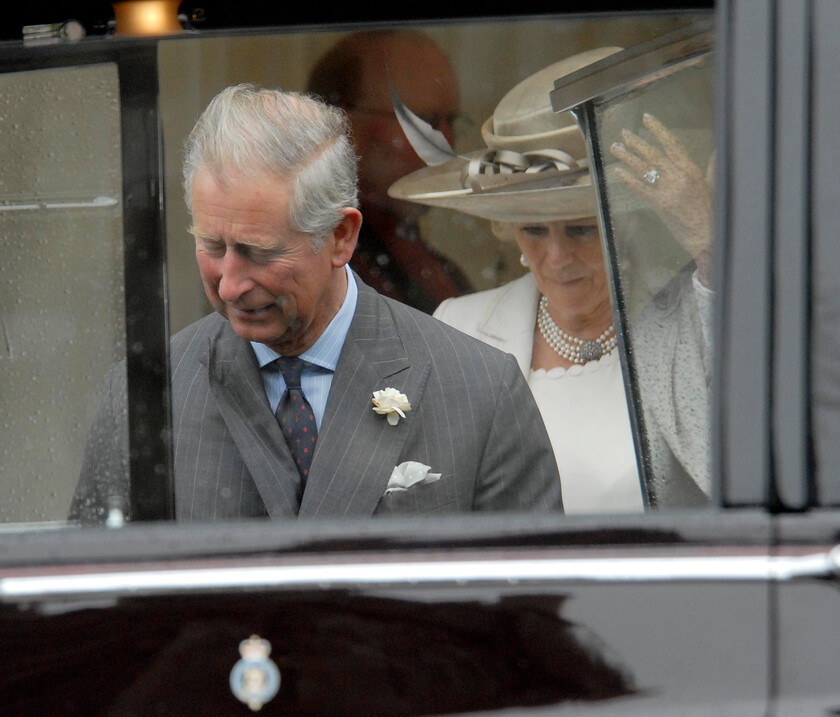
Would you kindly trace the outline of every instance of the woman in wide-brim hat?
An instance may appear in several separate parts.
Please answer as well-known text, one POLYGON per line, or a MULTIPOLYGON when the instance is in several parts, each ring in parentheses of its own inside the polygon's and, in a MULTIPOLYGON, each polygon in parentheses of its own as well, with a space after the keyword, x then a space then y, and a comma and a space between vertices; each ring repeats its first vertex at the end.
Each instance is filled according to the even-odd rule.
MULTIPOLYGON (((437 318, 515 356, 531 387, 549 433, 561 476, 564 508, 567 513, 639 512, 644 506, 621 368, 617 350, 609 288, 597 219, 596 196, 590 179, 584 137, 569 113, 554 113, 549 98, 556 79, 621 50, 612 47, 586 51, 554 64, 525 79, 506 94, 481 129, 487 149, 419 170, 397 181, 388 191, 392 196, 437 207, 445 207, 490 220, 494 234, 502 240, 516 240, 529 273, 502 287, 445 301, 434 311, 437 318)), ((701 503, 706 496, 689 479, 688 489, 676 491, 672 505, 701 503)))

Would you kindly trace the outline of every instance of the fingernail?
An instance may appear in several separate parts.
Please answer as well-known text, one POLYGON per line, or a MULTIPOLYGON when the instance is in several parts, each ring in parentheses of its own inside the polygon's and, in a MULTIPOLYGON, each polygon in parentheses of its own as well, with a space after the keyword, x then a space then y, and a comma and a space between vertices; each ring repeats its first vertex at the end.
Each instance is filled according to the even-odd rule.
POLYGON ((647 113, 644 113, 643 118, 645 121, 649 121, 654 119, 654 118, 651 114, 647 113))
POLYGON ((623 143, 617 142, 613 142, 611 146, 611 149, 616 150, 620 150, 618 151, 624 150, 624 146, 623 143))

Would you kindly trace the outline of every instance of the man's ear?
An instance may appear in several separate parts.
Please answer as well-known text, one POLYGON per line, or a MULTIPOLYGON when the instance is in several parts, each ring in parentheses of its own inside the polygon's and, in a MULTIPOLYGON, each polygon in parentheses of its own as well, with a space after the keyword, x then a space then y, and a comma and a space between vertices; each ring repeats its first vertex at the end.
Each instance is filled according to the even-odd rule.
POLYGON ((341 210, 342 218, 340 222, 333 232, 332 255, 333 266, 337 268, 349 263, 356 246, 362 222, 362 215, 358 209, 347 207, 341 210))

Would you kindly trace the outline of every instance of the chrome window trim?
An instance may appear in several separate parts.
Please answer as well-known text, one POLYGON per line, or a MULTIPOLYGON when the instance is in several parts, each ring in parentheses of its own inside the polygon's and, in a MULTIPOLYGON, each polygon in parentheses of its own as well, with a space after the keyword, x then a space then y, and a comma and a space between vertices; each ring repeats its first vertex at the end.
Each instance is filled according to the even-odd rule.
POLYGON ((306 589, 310 590, 444 586, 462 587, 477 584, 518 585, 554 585, 569 581, 621 583, 688 581, 788 581, 797 579, 834 577, 840 568, 840 545, 830 549, 791 555, 775 555, 768 551, 727 555, 546 558, 439 560, 401 560, 370 562, 345 561, 316 564, 259 565, 232 567, 223 566, 138 570, 93 570, 78 574, 13 576, 0 579, 0 600, 8 603, 29 600, 79 597, 132 596, 187 593, 198 590, 221 591, 248 589, 306 589))
POLYGON ((552 108, 557 113, 573 109, 587 102, 596 101, 601 102, 654 81, 675 71, 677 65, 706 56, 713 49, 714 29, 714 16, 708 15, 684 27, 615 54, 555 81, 555 89, 550 93, 552 108))

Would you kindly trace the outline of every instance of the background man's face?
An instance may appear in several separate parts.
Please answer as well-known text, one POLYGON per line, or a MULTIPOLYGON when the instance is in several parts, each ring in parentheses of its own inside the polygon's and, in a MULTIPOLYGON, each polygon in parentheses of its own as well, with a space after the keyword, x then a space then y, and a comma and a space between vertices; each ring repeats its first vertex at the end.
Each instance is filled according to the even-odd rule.
POLYGON ((459 111, 459 93, 457 80, 449 61, 432 45, 407 43, 403 41, 388 46, 372 47, 363 73, 360 96, 348 113, 353 129, 354 142, 361 157, 359 185, 362 202, 373 203, 401 216, 416 215, 424 210, 421 205, 389 199, 387 188, 401 177, 425 166, 406 139, 394 114, 388 86, 390 76, 403 103, 417 115, 435 124, 452 145, 454 141, 452 121, 459 111))

